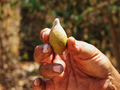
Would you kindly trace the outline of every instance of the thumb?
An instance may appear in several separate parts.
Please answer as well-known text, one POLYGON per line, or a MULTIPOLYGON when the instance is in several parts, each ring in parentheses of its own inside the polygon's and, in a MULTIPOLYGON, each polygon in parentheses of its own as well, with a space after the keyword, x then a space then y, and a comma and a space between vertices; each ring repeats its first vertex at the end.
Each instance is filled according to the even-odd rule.
POLYGON ((78 57, 82 59, 87 59, 91 58, 100 53, 100 52, 97 48, 92 45, 82 41, 78 41, 74 39, 76 38, 70 37, 69 36, 67 43, 67 49, 70 54, 78 57))
POLYGON ((75 60, 78 67, 85 73, 91 76, 96 77, 103 78, 108 76, 109 70, 111 66, 111 64, 108 58, 103 54, 98 49, 92 45, 85 42, 75 40, 73 37, 70 37, 68 40, 67 45, 67 49, 71 56, 73 56, 74 60, 75 60))

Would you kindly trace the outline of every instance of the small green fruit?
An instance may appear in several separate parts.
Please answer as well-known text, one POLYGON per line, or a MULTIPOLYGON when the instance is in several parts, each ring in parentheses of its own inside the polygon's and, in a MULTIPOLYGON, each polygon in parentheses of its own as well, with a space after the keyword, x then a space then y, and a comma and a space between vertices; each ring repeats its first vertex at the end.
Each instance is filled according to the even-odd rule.
POLYGON ((60 24, 59 20, 57 17, 54 22, 53 26, 50 32, 49 38, 49 42, 53 49, 55 53, 62 54, 66 48, 67 38, 67 36, 64 30, 60 24))

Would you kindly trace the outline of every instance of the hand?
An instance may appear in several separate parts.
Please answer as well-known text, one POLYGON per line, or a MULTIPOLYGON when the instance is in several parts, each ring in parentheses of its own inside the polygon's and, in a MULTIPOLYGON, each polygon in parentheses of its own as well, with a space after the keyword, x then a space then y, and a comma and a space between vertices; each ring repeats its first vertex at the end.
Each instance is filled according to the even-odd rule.
POLYGON ((96 48, 92 45, 84 42, 75 40, 73 37, 68 38, 67 44, 67 48, 66 49, 62 55, 57 55, 59 54, 54 53, 50 45, 46 43, 49 43, 49 35, 50 29, 46 28, 45 29, 41 31, 40 36, 41 40, 47 44, 41 45, 36 47, 34 53, 34 60, 39 63, 41 64, 39 71, 40 71, 41 75, 51 78, 50 80, 43 80, 39 78, 35 79, 32 84, 33 89, 36 90, 118 90, 120 87, 120 76, 107 57, 96 48))

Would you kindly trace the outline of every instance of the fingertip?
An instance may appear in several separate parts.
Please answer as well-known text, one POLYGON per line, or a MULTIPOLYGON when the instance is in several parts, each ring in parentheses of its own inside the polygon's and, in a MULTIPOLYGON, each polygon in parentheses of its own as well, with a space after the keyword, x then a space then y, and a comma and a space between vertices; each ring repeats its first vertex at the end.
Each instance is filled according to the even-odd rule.
POLYGON ((40 78, 36 78, 32 83, 32 88, 35 90, 43 90, 41 89, 45 88, 45 82, 40 78))
POLYGON ((67 43, 67 48, 68 52, 72 54, 76 54, 79 50, 79 47, 77 43, 78 42, 77 39, 76 41, 74 37, 69 37, 67 43))
POLYGON ((33 87, 38 86, 40 85, 41 81, 41 79, 40 78, 36 78, 33 82, 32 85, 33 87))
POLYGON ((52 52, 52 46, 51 48, 50 44, 46 44, 43 46, 43 50, 42 51, 44 54, 49 53, 51 54, 52 52))
POLYGON ((72 36, 67 39, 74 40, 76 39, 72 36))
POLYGON ((52 59, 52 51, 53 53, 51 46, 48 44, 43 44, 45 45, 40 45, 35 48, 33 58, 34 56, 34 60, 38 63, 44 63, 42 62, 46 63, 44 62, 49 63, 50 63, 52 59))
POLYGON ((68 46, 73 46, 75 42, 75 38, 71 36, 71 37, 68 38, 67 42, 68 46))
POLYGON ((40 33, 40 38, 43 43, 49 43, 49 34, 51 29, 47 28, 43 29, 40 33))

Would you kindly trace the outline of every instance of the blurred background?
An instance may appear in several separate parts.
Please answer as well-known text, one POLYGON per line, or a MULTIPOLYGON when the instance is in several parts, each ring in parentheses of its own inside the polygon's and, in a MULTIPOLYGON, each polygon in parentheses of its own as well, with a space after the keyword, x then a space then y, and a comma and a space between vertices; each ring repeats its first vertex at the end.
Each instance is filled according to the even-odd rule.
POLYGON ((53 22, 56 17, 60 19, 61 24, 65 30, 68 36, 73 36, 78 40, 80 40, 85 41, 94 45, 99 49, 110 59, 112 63, 119 72, 120 70, 120 0, 0 0, 0 90, 32 90, 31 84, 33 80, 34 79, 39 76, 38 67, 39 69, 39 64, 35 63, 33 59, 33 55, 34 49, 37 45, 44 44, 40 41, 39 36, 39 34, 42 29, 47 28, 45 27, 51 28, 53 24, 53 22))

